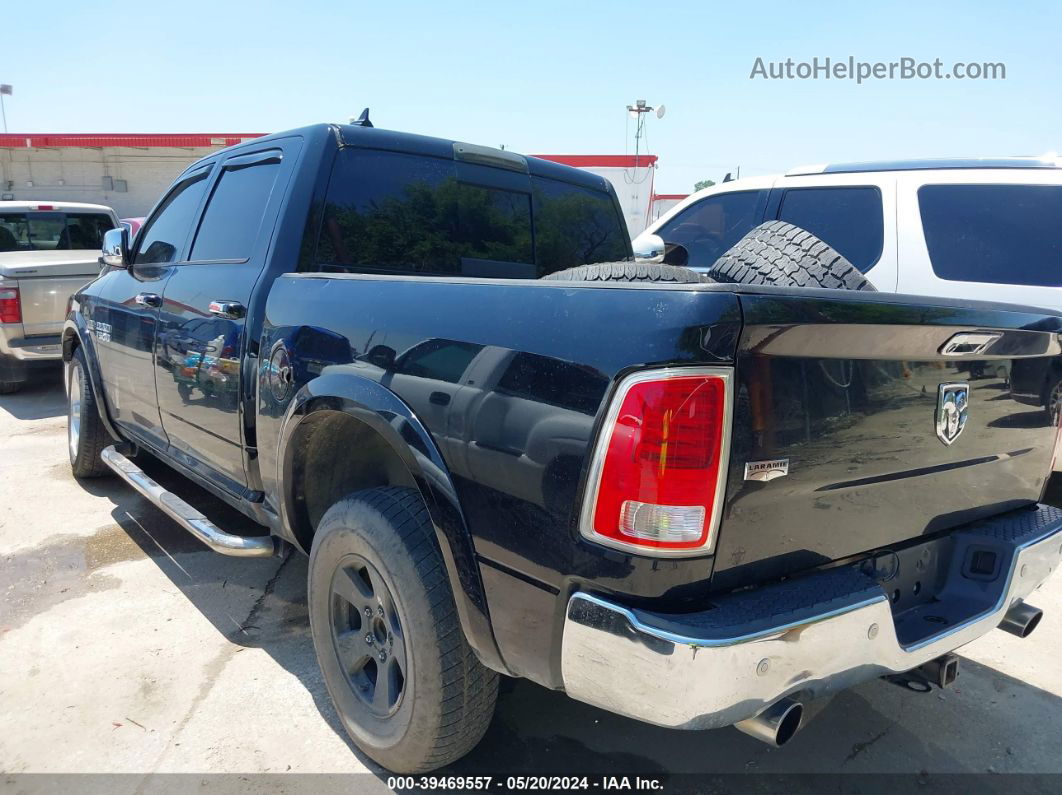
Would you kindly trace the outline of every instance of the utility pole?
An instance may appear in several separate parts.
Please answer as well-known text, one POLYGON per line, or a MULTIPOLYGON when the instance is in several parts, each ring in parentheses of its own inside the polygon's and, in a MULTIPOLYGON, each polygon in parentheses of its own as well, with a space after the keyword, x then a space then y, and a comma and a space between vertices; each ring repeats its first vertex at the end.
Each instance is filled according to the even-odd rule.
POLYGON ((4 106, 3 97, 6 95, 12 95, 13 91, 12 85, 8 84, 0 84, 0 115, 3 119, 4 134, 8 133, 6 117, 6 109, 4 106))
POLYGON ((636 163, 640 153, 640 149, 641 141, 644 135, 645 114, 656 111, 657 118, 663 118, 665 111, 664 104, 656 108, 647 105, 646 100, 637 100, 634 105, 628 105, 627 110, 629 115, 636 120, 636 128, 634 137, 635 145, 635 153, 636 163))

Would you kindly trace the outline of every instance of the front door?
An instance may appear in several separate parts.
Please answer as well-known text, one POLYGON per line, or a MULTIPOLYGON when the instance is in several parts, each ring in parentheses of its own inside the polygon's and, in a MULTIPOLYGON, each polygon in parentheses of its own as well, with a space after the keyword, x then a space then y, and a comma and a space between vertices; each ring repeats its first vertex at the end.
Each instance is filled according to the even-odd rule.
POLYGON ((94 336, 104 378, 104 388, 114 421, 133 435, 164 449, 166 443, 156 397, 154 371, 152 358, 160 310, 165 286, 183 252, 205 192, 210 165, 186 175, 173 187, 148 220, 132 254, 133 265, 127 270, 113 270, 101 278, 98 302, 93 310, 90 331, 94 336))
POLYGON ((242 416, 244 397, 249 411, 253 411, 253 400, 240 389, 255 380, 241 377, 246 319, 252 308, 252 295, 264 267, 275 220, 295 153, 294 142, 285 141, 255 153, 238 153, 221 162, 186 261, 175 267, 165 286, 155 353, 158 364, 155 381, 161 417, 172 455, 236 494, 246 486, 242 416))

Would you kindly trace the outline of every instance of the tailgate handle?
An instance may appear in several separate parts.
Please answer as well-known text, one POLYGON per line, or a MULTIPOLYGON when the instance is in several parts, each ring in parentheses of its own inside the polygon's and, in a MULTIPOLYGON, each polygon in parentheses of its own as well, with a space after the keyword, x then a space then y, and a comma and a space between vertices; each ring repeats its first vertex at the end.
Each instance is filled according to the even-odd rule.
POLYGON ((954 335, 943 344, 939 350, 940 355, 952 357, 975 356, 982 354, 995 342, 1003 336, 998 332, 965 332, 954 335))

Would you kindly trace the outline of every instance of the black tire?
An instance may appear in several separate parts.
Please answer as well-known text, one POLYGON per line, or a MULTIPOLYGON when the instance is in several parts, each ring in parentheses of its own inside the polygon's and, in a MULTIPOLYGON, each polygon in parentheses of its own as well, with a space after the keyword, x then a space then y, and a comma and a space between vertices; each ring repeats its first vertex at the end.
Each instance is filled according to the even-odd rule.
POLYGON ((0 394, 11 394, 19 391, 23 386, 25 382, 21 381, 0 381, 0 394))
POLYGON ((644 281, 668 283, 701 283, 711 280, 696 272, 686 268, 657 263, 629 262, 612 262, 580 266, 552 273, 542 278, 549 280, 586 281, 644 281))
POLYGON ((68 410, 68 452, 73 475, 77 478, 95 478, 110 474, 111 470, 103 462, 100 454, 112 441, 102 422, 88 375, 87 367, 82 349, 77 347, 66 371, 66 383, 68 410))
POLYGON ((805 230, 783 221, 769 221, 753 229, 717 260, 706 274, 717 282, 872 291, 876 290, 859 270, 829 245, 805 230))
POLYGON ((314 536, 309 563, 308 588, 309 614, 314 645, 327 688, 348 735, 363 752, 396 774, 432 771, 463 756, 479 742, 493 717, 499 677, 480 663, 463 637, 448 578, 423 499, 414 489, 386 487, 357 492, 336 503, 325 513, 314 536))

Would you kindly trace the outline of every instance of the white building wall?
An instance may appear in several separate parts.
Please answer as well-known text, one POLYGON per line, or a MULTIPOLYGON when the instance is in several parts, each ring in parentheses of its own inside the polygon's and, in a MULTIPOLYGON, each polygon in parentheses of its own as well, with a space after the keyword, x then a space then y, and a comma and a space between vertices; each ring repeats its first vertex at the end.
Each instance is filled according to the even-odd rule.
POLYGON ((155 147, 145 148, 123 147, 49 147, 17 148, 0 147, 0 194, 5 198, 34 201, 75 201, 101 204, 112 207, 120 217, 145 216, 165 190, 186 166, 220 147, 155 147), (110 176, 113 182, 124 179, 126 191, 105 190, 103 184, 104 176, 110 176))

